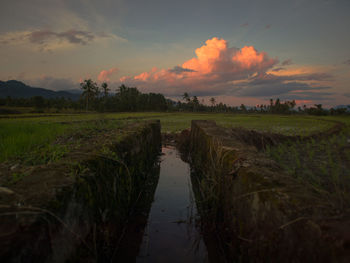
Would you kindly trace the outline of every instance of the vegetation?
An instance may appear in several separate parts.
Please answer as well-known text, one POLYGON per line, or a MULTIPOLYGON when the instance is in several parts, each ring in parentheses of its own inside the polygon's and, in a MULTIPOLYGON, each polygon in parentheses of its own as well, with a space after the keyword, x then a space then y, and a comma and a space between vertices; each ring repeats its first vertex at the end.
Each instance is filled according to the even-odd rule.
POLYGON ((214 97, 210 98, 207 106, 204 101, 201 102, 196 95, 192 96, 186 92, 182 95, 183 101, 175 101, 165 98, 163 94, 155 93, 142 93, 135 87, 129 87, 122 85, 112 94, 106 82, 102 83, 101 88, 98 87, 97 83, 90 79, 88 79, 79 84, 83 92, 79 101, 74 101, 68 98, 57 98, 45 99, 40 96, 25 99, 23 98, 13 98, 9 97, 0 99, 0 106, 13 107, 33 107, 35 112, 41 112, 53 109, 60 112, 64 109, 79 110, 93 111, 104 112, 121 112, 152 111, 171 112, 175 111, 204 112, 211 112, 252 113, 275 114, 291 114, 326 115, 342 115, 349 114, 349 107, 324 109, 321 104, 316 104, 309 108, 305 106, 295 109, 296 105, 295 101, 280 101, 280 98, 275 100, 271 99, 269 105, 262 104, 251 107, 242 104, 238 107, 227 106, 221 102, 218 103, 214 97))
POLYGON ((94 82, 90 79, 86 80, 80 84, 82 89, 83 89, 82 97, 84 97, 86 101, 86 111, 88 111, 89 101, 91 102, 93 99, 99 95, 99 89, 96 83, 94 82))
POLYGON ((106 121, 98 119, 92 122, 62 123, 53 118, 49 121, 43 121, 44 119, 37 118, 33 119, 27 118, 29 119, 11 120, 2 120, 0 123, 0 162, 15 158, 24 161, 29 164, 47 163, 61 158, 69 149, 71 144, 79 144, 79 137, 74 140, 68 141, 73 135, 80 134, 81 137, 91 136, 91 133, 114 128, 122 126, 125 123, 121 120, 117 122, 110 121, 106 121), (65 144, 58 143, 63 140, 65 144))
POLYGON ((341 211, 349 209, 350 199, 350 134, 350 126, 347 126, 341 133, 322 139, 311 138, 310 140, 299 140, 292 142, 281 143, 276 146, 267 148, 266 152, 269 157, 277 161, 287 173, 306 184, 325 198, 330 206, 341 211))
MULTIPOLYGON (((81 114, 57 115, 50 116, 42 115, 28 115, 24 118, 0 119, 0 164, 7 161, 6 167, 14 167, 22 164, 27 165, 48 164, 59 160, 78 147, 84 139, 115 128, 120 128, 129 123, 141 120, 161 119, 162 132, 177 132, 189 128, 193 119, 203 119, 214 120, 220 125, 227 127, 243 127, 260 131, 267 131, 280 133, 288 135, 308 135, 329 129, 334 125, 333 121, 350 122, 346 116, 342 117, 324 117, 325 120, 318 119, 308 116, 251 115, 247 115, 223 113, 165 113, 159 112, 149 113, 142 113, 81 114)), ((25 175, 21 174, 13 174, 13 179, 11 182, 15 183, 25 175)))
MULTIPOLYGON (((12 172, 12 167, 23 164, 28 165, 46 164, 58 161, 71 151, 80 147, 86 139, 113 129, 122 127, 126 124, 141 120, 160 119, 163 133, 177 132, 189 128, 192 120, 200 119, 213 120, 225 127, 242 127, 254 130, 301 137, 297 142, 287 142, 266 149, 267 155, 276 160, 288 173, 325 197, 329 207, 342 211, 349 208, 350 198, 349 192, 350 178, 348 173, 350 160, 349 144, 350 136, 350 118, 343 112, 333 116, 310 116, 305 109, 299 112, 294 110, 295 104, 290 102, 271 101, 271 105, 249 108, 242 104, 239 108, 231 107, 216 102, 215 98, 210 99, 211 106, 202 105, 196 96, 190 97, 188 93, 183 95, 184 101, 176 103, 166 99, 160 94, 143 94, 136 89, 122 85, 115 94, 110 94, 107 82, 103 84, 101 92, 93 83, 84 83, 93 87, 88 88, 81 101, 76 102, 67 100, 47 100, 40 97, 28 99, 35 112, 43 112, 48 102, 62 103, 60 107, 74 107, 78 110, 90 109, 101 113, 70 114, 46 114, 30 113, 19 115, 0 115, 0 167, 5 166, 11 174, 7 186, 18 184, 27 174, 25 168, 23 172, 17 172, 16 167, 12 172), (321 140, 304 140, 305 136, 323 132, 334 126, 337 121, 348 125, 341 135, 321 140), (281 112, 285 115, 277 114, 281 112)), ((225 153, 212 150, 211 155, 217 157, 211 160, 212 169, 208 169, 208 174, 202 174, 199 180, 191 179, 198 190, 197 196, 201 195, 201 201, 197 206, 210 222, 219 222, 223 227, 232 212, 227 209, 237 199, 232 199, 232 182, 224 180, 222 165, 225 153)), ((117 183, 122 187, 115 198, 118 205, 125 204, 125 209, 111 210, 127 214, 129 205, 136 202, 141 195, 136 190, 144 189, 144 178, 138 177, 141 181, 124 181, 120 179, 117 183)), ((112 171, 122 172, 114 167, 122 162, 107 148, 100 152, 103 161, 95 166, 83 167, 80 172, 94 170, 98 175, 101 185, 114 186, 102 177, 112 171)), ((100 201, 114 202, 112 198, 107 197, 104 190, 91 188, 97 200, 96 207, 102 207, 100 201)), ((144 171, 142 165, 135 170, 133 165, 126 164, 127 172, 144 171)), ((102 230, 95 235, 105 241, 104 233, 110 232, 102 230)), ((209 224, 204 227, 215 229, 214 225, 209 224)), ((323 111, 322 106, 317 106, 316 111, 323 111)), ((141 196, 142 202, 151 200, 141 196)), ((152 186, 152 192, 156 186, 156 180, 152 186)), ((9 98, 4 101, 17 102, 9 98)), ((92 186, 98 185, 94 180, 92 186)), ((218 245, 224 248, 224 243, 218 245)))
POLYGON ((0 161, 4 161, 11 157, 17 157, 22 155, 28 152, 38 145, 42 145, 48 143, 67 130, 68 126, 61 125, 57 123, 42 123, 27 121, 19 121, 21 122, 2 121, 0 125, 0 161))

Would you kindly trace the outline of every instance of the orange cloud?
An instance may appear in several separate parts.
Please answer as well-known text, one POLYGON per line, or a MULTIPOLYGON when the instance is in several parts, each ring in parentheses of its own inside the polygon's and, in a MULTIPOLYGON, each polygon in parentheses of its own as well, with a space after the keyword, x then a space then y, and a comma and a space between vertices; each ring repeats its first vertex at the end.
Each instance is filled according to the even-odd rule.
POLYGON ((99 73, 98 78, 98 80, 102 82, 105 81, 110 81, 110 77, 111 75, 116 73, 118 72, 118 68, 114 67, 108 70, 103 70, 99 73))
POLYGON ((194 70, 203 74, 212 73, 215 69, 216 62, 220 61, 220 55, 227 51, 227 43, 224 39, 213 38, 206 41, 205 45, 199 48, 195 51, 197 58, 193 58, 183 63, 182 67, 194 70))
POLYGON ((163 69, 159 70, 155 68, 148 72, 144 72, 135 76, 123 77, 119 80, 129 85, 134 85, 147 90, 155 90, 172 95, 180 94, 186 91, 194 91, 198 93, 214 94, 223 89, 233 86, 233 81, 242 80, 261 72, 265 72, 278 63, 277 59, 269 58, 265 52, 259 52, 252 46, 246 46, 242 48, 229 47, 226 40, 215 37, 206 41, 204 45, 194 51, 196 56, 186 61, 180 66, 176 66, 172 69, 163 69))
MULTIPOLYGON (((254 66, 260 67, 264 68, 264 62, 265 56, 266 56, 264 52, 260 53, 257 52, 253 46, 246 46, 241 49, 241 50, 237 52, 233 58, 233 60, 240 64, 244 69, 248 69, 254 66)), ((270 60, 268 63, 274 62, 270 60)))
POLYGON ((170 97, 179 96, 185 92, 202 97, 220 96, 230 101, 242 101, 246 98, 260 104, 263 99, 278 98, 285 100, 296 100, 305 102, 328 101, 334 94, 329 86, 334 80, 334 76, 321 67, 309 66, 298 67, 295 65, 290 67, 291 59, 281 63, 289 68, 274 68, 279 65, 278 59, 269 57, 266 52, 259 51, 253 46, 245 46, 241 48, 229 47, 227 40, 214 37, 206 41, 204 45, 196 49, 194 57, 170 69, 160 69, 154 68, 147 72, 143 72, 135 76, 124 76, 119 80, 129 86, 136 86, 144 92, 160 92, 170 97))

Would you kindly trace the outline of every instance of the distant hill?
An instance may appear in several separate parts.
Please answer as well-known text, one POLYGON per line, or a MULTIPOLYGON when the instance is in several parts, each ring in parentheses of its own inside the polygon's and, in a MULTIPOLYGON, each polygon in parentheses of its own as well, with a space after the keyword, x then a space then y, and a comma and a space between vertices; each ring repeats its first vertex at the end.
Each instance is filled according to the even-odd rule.
POLYGON ((73 93, 65 91, 54 91, 42 88, 38 88, 29 86, 19 81, 14 80, 10 80, 5 82, 1 81, 0 82, 0 98, 5 98, 9 96, 13 98, 28 98, 36 96, 41 96, 45 98, 57 98, 61 97, 68 98, 74 100, 78 100, 80 96, 77 92, 73 93))
POLYGON ((77 94, 81 95, 83 92, 83 90, 81 89, 72 89, 68 90, 62 90, 59 92, 64 91, 62 92, 67 92, 73 94, 77 94))
POLYGON ((347 108, 349 112, 349 109, 350 105, 338 105, 334 107, 335 109, 342 108, 347 108))

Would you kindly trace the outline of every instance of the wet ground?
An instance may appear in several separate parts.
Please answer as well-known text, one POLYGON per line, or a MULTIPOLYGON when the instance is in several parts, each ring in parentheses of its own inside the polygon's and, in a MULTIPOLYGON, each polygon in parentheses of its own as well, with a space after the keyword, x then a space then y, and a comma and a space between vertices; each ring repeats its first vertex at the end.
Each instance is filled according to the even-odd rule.
POLYGON ((181 160, 177 151, 174 147, 169 146, 162 149, 163 154, 161 163, 159 180, 151 210, 141 246, 140 252, 136 262, 208 262, 206 248, 201 236, 195 226, 196 210, 190 178, 190 169, 189 165, 181 160))

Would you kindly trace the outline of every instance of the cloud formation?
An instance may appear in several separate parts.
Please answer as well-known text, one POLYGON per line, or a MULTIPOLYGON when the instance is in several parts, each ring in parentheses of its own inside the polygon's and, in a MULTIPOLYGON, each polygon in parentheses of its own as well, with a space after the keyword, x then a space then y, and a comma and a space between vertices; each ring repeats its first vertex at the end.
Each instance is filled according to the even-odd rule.
POLYGON ((57 91, 64 90, 70 90, 79 89, 79 84, 74 82, 70 79, 66 78, 57 78, 50 76, 49 76, 44 75, 39 78, 35 79, 23 79, 24 82, 27 83, 32 86, 37 87, 53 90, 57 91))
POLYGON ((259 52, 252 46, 246 46, 242 48, 229 47, 226 40, 214 37, 214 38, 207 40, 203 46, 195 50, 195 57, 186 61, 182 64, 168 70, 164 69, 159 70, 155 68, 148 72, 144 72, 135 76, 123 76, 120 81, 130 85, 134 85, 149 90, 151 89, 171 95, 179 95, 186 91, 193 91, 199 94, 211 94, 221 92, 227 88, 232 86, 232 81, 243 79, 259 72, 264 72, 271 68, 279 61, 271 58, 264 52, 259 52))
POLYGON ((127 41, 122 38, 112 34, 108 34, 104 32, 96 33, 88 31, 72 29, 66 31, 60 32, 56 32, 51 30, 41 29, 42 30, 26 31, 22 31, 10 32, 0 35, 0 45, 12 45, 10 46, 22 45, 27 46, 28 44, 37 47, 41 51, 50 51, 78 45, 86 45, 100 40, 107 39, 112 39, 122 41, 127 41))
POLYGON ((291 59, 284 60, 280 65, 277 58, 271 58, 266 52, 258 51, 254 46, 245 46, 241 48, 229 47, 226 40, 215 37, 206 41, 204 45, 195 50, 196 56, 186 61, 181 65, 176 66, 172 69, 153 69, 135 76, 124 76, 119 80, 127 85, 136 86, 147 92, 160 92, 170 96, 179 96, 185 92, 198 96, 233 96, 237 98, 248 98, 267 99, 271 98, 292 99, 303 101, 322 100, 330 99, 334 94, 329 91, 330 88, 329 83, 334 81, 334 76, 323 72, 319 72, 315 69, 303 70, 297 68, 289 70, 283 67, 275 67, 279 65, 288 66, 292 64, 291 59))
POLYGON ((184 72, 196 72, 195 70, 184 68, 180 66, 176 66, 172 69, 167 70, 171 73, 180 74, 184 72))
POLYGON ((282 67, 277 67, 279 68, 275 68, 270 71, 277 72, 282 71, 286 69, 282 67))
POLYGON ((285 60, 280 64, 283 66, 287 66, 293 64, 291 59, 287 59, 285 60))
POLYGON ((269 98, 278 98, 286 100, 328 100, 335 94, 331 92, 324 92, 324 90, 328 90, 332 87, 324 85, 320 83, 334 81, 334 77, 332 75, 325 73, 309 73, 285 75, 276 75, 269 73, 261 73, 246 81, 239 84, 240 88, 235 90, 233 94, 240 97, 258 97, 266 99, 269 98), (311 82, 317 84, 311 85, 311 82))
POLYGON ((37 30, 39 31, 34 31, 28 34, 28 38, 31 43, 38 44, 44 44, 50 41, 56 40, 61 41, 66 41, 72 44, 78 44, 85 45, 93 40, 94 40, 95 36, 93 33, 87 31, 71 30, 63 32, 58 33, 48 30, 37 30))
POLYGON ((98 78, 98 80, 102 82, 109 81, 110 81, 110 76, 114 74, 118 73, 118 68, 114 67, 108 70, 103 70, 99 73, 98 78))

